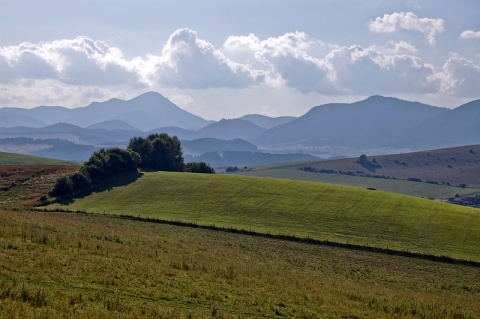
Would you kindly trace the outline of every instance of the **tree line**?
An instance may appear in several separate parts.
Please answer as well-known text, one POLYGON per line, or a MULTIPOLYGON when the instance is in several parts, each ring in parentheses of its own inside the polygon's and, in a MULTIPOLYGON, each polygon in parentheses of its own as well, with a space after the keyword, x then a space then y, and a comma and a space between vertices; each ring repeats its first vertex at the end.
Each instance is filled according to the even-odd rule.
POLYGON ((147 170, 167 171, 201 173, 215 173, 214 169, 204 162, 194 162, 185 164, 179 139, 175 136, 172 137, 164 133, 159 134, 150 134, 147 138, 139 137, 135 137, 130 140, 126 149, 117 148, 101 149, 93 153, 87 162, 82 165, 77 172, 69 176, 62 177, 57 180, 49 195, 53 197, 65 197, 90 190, 101 185, 107 180, 123 174, 138 172, 138 169, 147 170))

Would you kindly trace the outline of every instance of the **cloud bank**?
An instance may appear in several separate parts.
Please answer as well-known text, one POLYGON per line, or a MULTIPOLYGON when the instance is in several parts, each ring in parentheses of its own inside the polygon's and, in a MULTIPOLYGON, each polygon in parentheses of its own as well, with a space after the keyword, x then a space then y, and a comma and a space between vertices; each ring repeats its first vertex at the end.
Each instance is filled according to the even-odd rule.
MULTIPOLYGON (((390 41, 383 45, 345 45, 329 44, 298 31, 264 39, 253 34, 228 37, 219 49, 191 29, 178 29, 172 33, 161 51, 127 59, 120 48, 114 47, 103 41, 91 39, 87 36, 41 43, 21 43, 15 46, 0 47, 0 104, 18 101, 23 91, 35 92, 47 102, 50 95, 62 96, 68 100, 70 94, 82 94, 82 99, 95 98, 112 95, 124 97, 128 88, 147 88, 159 87, 200 90, 221 88, 234 89, 264 86, 272 88, 288 88, 304 94, 313 93, 328 95, 354 94, 359 95, 384 94, 445 94, 468 97, 478 95, 478 80, 480 76, 480 66, 474 61, 458 56, 449 57, 442 65, 436 65, 419 57, 417 48, 413 44, 403 41, 390 41)), ((443 20, 439 19, 419 18, 411 12, 388 14, 371 21, 369 27, 371 32, 393 32, 399 30, 417 31, 422 33, 431 45, 435 44, 435 38, 444 31, 443 20)), ((480 37, 479 32, 465 31, 461 36, 468 39, 480 37)))

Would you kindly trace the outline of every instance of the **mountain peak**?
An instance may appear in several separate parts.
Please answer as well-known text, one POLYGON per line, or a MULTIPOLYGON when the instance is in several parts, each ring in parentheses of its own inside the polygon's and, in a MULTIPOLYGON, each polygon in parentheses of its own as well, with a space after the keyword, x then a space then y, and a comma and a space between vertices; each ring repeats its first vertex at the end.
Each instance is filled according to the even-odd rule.
POLYGON ((147 101, 166 100, 170 101, 158 92, 150 91, 145 93, 144 93, 128 101, 147 101))

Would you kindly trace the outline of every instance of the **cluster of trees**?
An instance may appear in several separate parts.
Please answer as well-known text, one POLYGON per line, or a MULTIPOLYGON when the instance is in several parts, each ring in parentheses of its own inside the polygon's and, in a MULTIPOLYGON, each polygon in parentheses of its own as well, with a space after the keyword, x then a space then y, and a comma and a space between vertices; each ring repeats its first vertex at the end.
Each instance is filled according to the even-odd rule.
POLYGON ((93 153, 88 161, 83 164, 77 172, 70 176, 59 178, 51 191, 49 195, 53 197, 61 197, 70 196, 74 194, 87 191, 102 184, 107 180, 119 175, 127 173, 137 172, 138 168, 165 171, 175 171, 179 172, 183 171, 195 173, 216 173, 208 164, 202 162, 184 163, 183 155, 180 142, 177 137, 171 137, 164 133, 160 134, 150 134, 147 138, 137 137, 132 138, 129 143, 127 149, 114 148, 106 149, 101 149, 93 153))
POLYGON ((375 172, 376 169, 378 169, 382 168, 382 165, 378 164, 376 160, 377 159, 374 159, 371 161, 370 162, 365 154, 362 154, 357 161, 358 165, 359 164, 366 169, 370 171, 375 172))

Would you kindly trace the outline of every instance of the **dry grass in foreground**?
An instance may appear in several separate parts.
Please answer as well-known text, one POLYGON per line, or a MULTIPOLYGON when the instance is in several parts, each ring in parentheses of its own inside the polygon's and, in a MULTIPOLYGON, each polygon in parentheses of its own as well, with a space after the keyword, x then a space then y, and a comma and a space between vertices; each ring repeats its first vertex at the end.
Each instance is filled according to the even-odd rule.
POLYGON ((372 253, 286 242, 191 228, 132 221, 105 216, 0 211, 0 317, 11 318, 239 318, 277 317, 294 318, 476 318, 480 312, 480 269, 476 268, 372 253))

